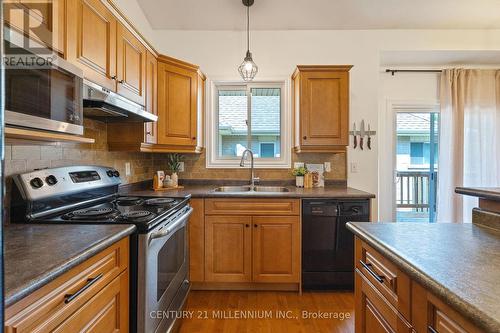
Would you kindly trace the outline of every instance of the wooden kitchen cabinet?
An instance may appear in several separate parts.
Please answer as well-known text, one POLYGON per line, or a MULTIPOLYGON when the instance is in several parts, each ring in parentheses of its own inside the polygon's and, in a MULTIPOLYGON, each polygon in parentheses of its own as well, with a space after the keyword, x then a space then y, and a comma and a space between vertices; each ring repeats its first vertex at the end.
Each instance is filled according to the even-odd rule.
MULTIPOLYGON (((157 115, 157 74, 158 64, 157 59, 151 52, 147 51, 146 56, 146 110, 151 113, 157 115)), ((153 144, 157 143, 157 122, 148 122, 143 125, 145 126, 144 133, 144 142, 153 144)))
POLYGON ((66 0, 37 1, 21 0, 3 0, 4 18, 4 24, 34 41, 40 43, 42 47, 47 47, 64 56, 65 46, 65 22, 66 0), (25 31, 25 19, 28 19, 29 30, 25 31))
POLYGON ((100 0, 67 0, 67 21, 66 32, 67 53, 66 56, 67 60, 81 68, 83 70, 85 78, 98 84, 112 91, 116 91, 117 29, 117 20, 113 15, 100 0))
POLYGON ((117 68, 116 72, 117 80, 116 92, 121 95, 141 105, 145 105, 146 99, 146 62, 147 58, 146 49, 138 39, 125 27, 121 24, 118 24, 117 35, 117 58, 116 62, 117 68))
POLYGON ((253 282, 295 282, 299 281, 301 268, 300 261, 300 233, 299 229, 300 223, 299 217, 293 216, 284 216, 268 217, 256 216, 252 218, 253 227, 252 244, 253 282))
POLYGON ((161 56, 160 55, 158 65, 158 144, 172 147, 174 149, 189 151, 195 151, 197 146, 198 103, 198 66, 192 65, 169 57, 161 56))
POLYGON ((205 216, 206 227, 205 236, 205 280, 211 282, 250 282, 252 279, 252 249, 251 244, 252 238, 251 217, 243 216, 205 216))
MULTIPOLYGON (((205 271, 203 287, 209 289, 215 286, 209 283, 219 283, 216 288, 229 289, 255 289, 266 285, 268 289, 272 289, 279 285, 288 290, 298 290, 301 266, 300 257, 300 200, 294 199, 244 199, 214 198, 204 200, 205 240, 204 238, 205 271)), ((197 245, 192 244, 195 253, 201 252, 197 245)), ((193 267, 191 271, 198 277, 197 269, 193 267)))
POLYGON ((125 238, 116 243, 60 276, 53 281, 7 308, 5 314, 5 332, 36 332, 128 332, 129 314, 129 239, 125 238))
POLYGON ((349 71, 353 66, 316 66, 298 66, 292 77, 293 89, 293 98, 295 129, 294 142, 295 152, 343 152, 349 143, 349 71))
POLYGON ((190 274, 189 274, 191 282, 204 282, 205 266, 205 225, 204 204, 204 200, 195 198, 196 199, 191 199, 190 204, 193 209, 193 212, 188 223, 189 251, 189 256, 190 274))

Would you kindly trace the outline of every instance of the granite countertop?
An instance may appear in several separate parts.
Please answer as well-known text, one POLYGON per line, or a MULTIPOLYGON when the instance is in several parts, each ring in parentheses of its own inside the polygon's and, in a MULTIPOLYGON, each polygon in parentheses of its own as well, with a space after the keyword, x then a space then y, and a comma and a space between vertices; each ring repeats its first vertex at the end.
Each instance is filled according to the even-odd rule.
POLYGON ((460 194, 478 197, 491 200, 500 201, 500 187, 456 187, 455 192, 460 194))
POLYGON ((286 186, 290 192, 275 192, 271 193, 259 192, 214 192, 214 189, 220 185, 208 184, 206 185, 184 185, 184 188, 180 189, 161 191, 155 191, 149 188, 141 188, 125 187, 120 190, 122 194, 146 196, 171 197, 183 197, 190 194, 192 198, 240 198, 249 197, 254 198, 258 197, 279 198, 355 198, 366 199, 376 197, 373 194, 352 188, 343 186, 326 186, 323 188, 298 188, 294 186, 286 186))
POLYGON ((135 225, 54 225, 11 224, 4 228, 4 272, 5 306, 9 306, 23 298, 104 249, 135 231, 135 225))
POLYGON ((500 230, 482 227, 472 224, 460 224, 446 223, 428 224, 406 223, 354 223, 347 223, 348 228, 358 236, 395 263, 404 271, 434 294, 445 300, 449 305, 486 331, 500 332, 500 289, 498 285, 500 278, 500 230))

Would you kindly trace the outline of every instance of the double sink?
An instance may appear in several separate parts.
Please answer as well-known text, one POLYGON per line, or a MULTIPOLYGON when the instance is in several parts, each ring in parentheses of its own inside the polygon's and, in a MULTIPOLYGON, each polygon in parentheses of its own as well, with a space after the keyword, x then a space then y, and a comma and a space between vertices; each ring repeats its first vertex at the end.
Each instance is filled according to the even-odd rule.
POLYGON ((221 192, 234 193, 249 192, 272 193, 278 193, 289 192, 289 189, 285 187, 273 186, 254 186, 246 185, 244 186, 224 186, 218 187, 214 189, 214 192, 221 192))

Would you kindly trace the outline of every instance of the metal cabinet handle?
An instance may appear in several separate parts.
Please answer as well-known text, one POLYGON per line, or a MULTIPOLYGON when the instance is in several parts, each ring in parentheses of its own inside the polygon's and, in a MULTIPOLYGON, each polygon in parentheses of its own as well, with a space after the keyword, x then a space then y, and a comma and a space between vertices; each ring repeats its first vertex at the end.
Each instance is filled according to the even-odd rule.
POLYGON ((67 294, 63 297, 65 298, 64 303, 67 304, 74 300, 77 297, 103 277, 103 273, 100 273, 100 274, 93 278, 88 278, 86 284, 80 289, 74 293, 72 294, 67 294))
POLYGON ((124 82, 123 78, 122 80, 119 80, 118 83, 123 84, 124 82))
POLYGON ((112 81, 113 80, 116 80, 117 79, 116 75, 115 75, 111 76, 112 81))
POLYGON ((380 275, 379 275, 373 271, 371 267, 372 265, 368 263, 366 263, 361 260, 360 259, 360 263, 379 283, 383 283, 385 277, 380 275))
POLYGON ((192 137, 192 140, 196 140, 196 137, 192 137))
POLYGON ((428 328, 428 332, 433 333, 438 333, 438 331, 433 328, 433 327, 429 325, 428 328))
POLYGON ((257 228, 258 226, 258 224, 254 224, 254 227, 257 228))
POLYGON ((147 131, 146 134, 147 135, 152 135, 152 132, 151 131, 147 131))
POLYGON ((307 140, 307 136, 303 136, 303 140, 307 140))
POLYGON ((251 226, 249 224, 245 224, 245 227, 249 228, 247 227, 251 226))

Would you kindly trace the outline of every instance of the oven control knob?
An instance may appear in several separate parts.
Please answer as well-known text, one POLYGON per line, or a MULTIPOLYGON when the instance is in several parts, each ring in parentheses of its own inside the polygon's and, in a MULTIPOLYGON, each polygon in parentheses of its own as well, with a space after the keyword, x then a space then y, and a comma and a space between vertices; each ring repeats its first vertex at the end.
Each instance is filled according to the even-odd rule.
POLYGON ((110 177, 113 177, 114 175, 113 170, 109 170, 105 173, 110 177))
POLYGON ((42 187, 43 185, 43 180, 41 178, 37 177, 35 178, 34 178, 30 181, 30 185, 34 188, 37 189, 42 187))
POLYGON ((46 177, 45 180, 46 181, 48 185, 52 186, 56 184, 58 182, 57 178, 53 175, 50 175, 46 177))
POLYGON ((119 177, 120 175, 120 174, 116 169, 114 172, 113 170, 113 174, 115 177, 119 177))

